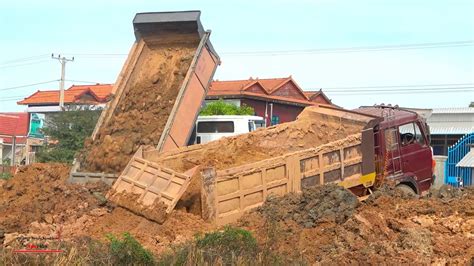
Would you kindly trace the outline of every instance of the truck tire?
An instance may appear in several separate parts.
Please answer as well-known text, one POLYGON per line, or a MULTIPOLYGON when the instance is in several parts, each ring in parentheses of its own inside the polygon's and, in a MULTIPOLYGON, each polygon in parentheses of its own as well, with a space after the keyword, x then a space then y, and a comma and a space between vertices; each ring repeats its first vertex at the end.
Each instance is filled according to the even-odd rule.
POLYGON ((396 186, 396 189, 407 195, 412 196, 416 196, 416 192, 409 186, 404 184, 400 184, 396 186))

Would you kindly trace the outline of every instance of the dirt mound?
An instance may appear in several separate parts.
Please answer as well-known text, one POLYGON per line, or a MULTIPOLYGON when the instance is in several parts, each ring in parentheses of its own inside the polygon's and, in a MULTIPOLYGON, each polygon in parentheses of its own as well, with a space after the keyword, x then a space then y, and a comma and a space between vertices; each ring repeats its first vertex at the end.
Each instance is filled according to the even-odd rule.
POLYGON ((291 220, 295 222, 299 225, 307 228, 314 227, 319 223, 330 222, 343 223, 352 215, 359 202, 356 196, 347 190, 337 185, 328 185, 324 186, 318 186, 303 190, 303 194, 289 194, 283 197, 269 197, 263 206, 256 210, 267 219, 271 219, 277 221, 291 220))
POLYGON ((199 217, 192 214, 181 211, 174 211, 162 225, 149 220, 141 216, 136 215, 125 209, 119 207, 114 209, 111 213, 103 216, 97 219, 92 226, 87 229, 87 233, 91 236, 98 239, 105 239, 105 234, 110 233, 120 235, 125 232, 129 232, 142 244, 147 248, 158 254, 169 248, 171 244, 180 244, 192 238, 196 233, 210 230, 212 226, 204 221, 199 217))
POLYGON ((397 198, 408 199, 412 199, 418 197, 410 194, 405 193, 399 189, 398 189, 394 186, 390 184, 383 184, 375 190, 364 202, 367 205, 373 204, 378 198, 383 197, 388 197, 386 196, 397 198))
POLYGON ((106 201, 104 196, 109 188, 102 182, 83 185, 65 183, 69 173, 69 167, 62 164, 35 164, 20 169, 18 173, 0 187, 0 240, 5 240, 6 245, 13 243, 19 236, 48 236, 60 234, 62 238, 66 241, 82 236, 88 236, 104 241, 106 234, 110 233, 121 236, 124 232, 129 232, 145 246, 157 254, 161 252, 172 244, 178 244, 190 239, 198 232, 208 231, 213 227, 204 221, 200 217, 186 212, 185 209, 173 211, 161 225, 120 207, 115 207, 106 201))
POLYGON ((443 185, 439 188, 431 188, 429 196, 431 197, 440 199, 449 200, 458 198, 462 198, 470 193, 472 193, 473 187, 461 188, 455 188, 449 185, 443 185))
POLYGON ((219 170, 237 166, 252 162, 280 156, 284 154, 315 147, 348 137, 350 135, 359 133, 363 125, 357 122, 343 121, 337 117, 322 116, 316 113, 310 111, 310 108, 306 108, 296 121, 282 124, 264 129, 260 129, 250 133, 237 136, 224 138, 205 144, 182 148, 175 151, 152 155, 148 159, 159 163, 178 171, 185 171, 197 165, 210 166, 214 167, 219 170))
POLYGON ((360 204, 346 221, 341 223, 329 220, 322 221, 314 227, 307 227, 296 219, 272 220, 260 210, 253 212, 241 220, 240 225, 244 226, 255 234, 260 244, 269 246, 274 250, 289 257, 302 258, 309 263, 336 264, 433 264, 470 264, 474 256, 474 190, 463 190, 463 196, 454 198, 448 202, 438 198, 407 198, 391 195, 382 195, 369 202, 360 204))
POLYGON ((47 224, 60 223, 78 218, 83 214, 106 203, 100 200, 100 195, 107 190, 107 186, 102 182, 91 184, 84 186, 68 184, 65 183, 69 173, 69 167, 62 164, 34 164, 29 166, 21 168, 16 175, 4 183, 0 189, 0 229, 3 229, 6 233, 15 232, 26 232, 32 223, 43 222, 47 224))
POLYGON ((96 172, 119 173, 123 169, 140 145, 157 145, 174 104, 181 85, 188 70, 196 48, 195 44, 179 44, 171 45, 164 47, 151 47, 145 46, 125 90, 108 123, 101 127, 94 141, 85 142, 85 154, 82 159, 82 167, 88 171, 96 172))

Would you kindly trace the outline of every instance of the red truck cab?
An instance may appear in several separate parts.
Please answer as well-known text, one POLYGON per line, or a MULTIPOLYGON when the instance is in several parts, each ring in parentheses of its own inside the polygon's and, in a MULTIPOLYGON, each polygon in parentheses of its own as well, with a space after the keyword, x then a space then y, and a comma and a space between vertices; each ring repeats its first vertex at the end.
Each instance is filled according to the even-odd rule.
POLYGON ((354 111, 381 118, 374 128, 375 163, 377 176, 376 180, 389 180, 394 182, 401 189, 405 191, 415 193, 420 195, 426 193, 430 188, 434 181, 434 163, 432 151, 430 145, 429 128, 424 118, 415 112, 393 106, 378 105, 371 107, 362 107, 354 111))

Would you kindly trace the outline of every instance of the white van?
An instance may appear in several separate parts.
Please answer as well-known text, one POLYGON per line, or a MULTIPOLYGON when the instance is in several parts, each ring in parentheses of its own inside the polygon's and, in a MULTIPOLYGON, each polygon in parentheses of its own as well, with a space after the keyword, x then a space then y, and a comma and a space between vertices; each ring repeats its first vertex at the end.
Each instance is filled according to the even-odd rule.
POLYGON ((199 116, 196 122, 195 133, 196 135, 194 144, 200 144, 205 143, 225 137, 230 136, 246 133, 253 131, 260 127, 264 127, 264 118, 257 116, 233 115, 220 115, 216 116, 199 116))

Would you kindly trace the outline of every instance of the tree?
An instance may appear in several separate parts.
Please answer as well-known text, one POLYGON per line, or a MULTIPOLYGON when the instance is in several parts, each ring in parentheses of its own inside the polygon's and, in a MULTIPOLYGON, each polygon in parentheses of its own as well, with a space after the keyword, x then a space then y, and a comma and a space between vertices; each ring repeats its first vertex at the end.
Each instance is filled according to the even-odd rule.
POLYGON ((60 112, 52 114, 49 116, 42 131, 48 139, 47 143, 43 146, 37 154, 38 161, 43 162, 58 162, 71 163, 73 160, 76 153, 83 148, 84 140, 91 135, 93 131, 100 114, 100 110, 92 110, 86 107, 70 107, 69 111, 60 112))
POLYGON ((220 99, 216 101, 209 103, 204 107, 201 110, 200 115, 204 116, 221 115, 254 115, 254 112, 255 113, 253 108, 246 105, 244 105, 240 106, 240 107, 233 104, 224 102, 224 100, 220 99))

